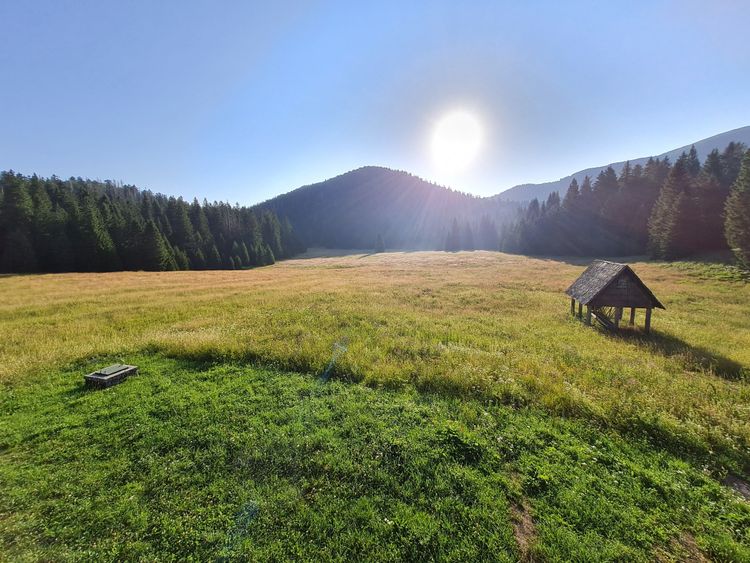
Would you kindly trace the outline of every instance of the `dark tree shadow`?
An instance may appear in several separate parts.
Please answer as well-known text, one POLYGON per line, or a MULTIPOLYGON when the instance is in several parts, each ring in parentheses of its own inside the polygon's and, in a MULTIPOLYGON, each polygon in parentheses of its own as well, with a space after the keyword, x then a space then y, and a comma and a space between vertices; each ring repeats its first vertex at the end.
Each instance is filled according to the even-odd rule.
POLYGON ((750 370, 738 362, 702 347, 694 345, 672 335, 652 329, 650 334, 646 334, 641 328, 626 327, 614 332, 598 327, 602 332, 611 338, 623 340, 645 348, 648 348, 666 357, 680 356, 684 358, 683 365, 688 369, 702 369, 710 371, 716 375, 728 380, 740 380, 747 379, 750 374, 750 370))

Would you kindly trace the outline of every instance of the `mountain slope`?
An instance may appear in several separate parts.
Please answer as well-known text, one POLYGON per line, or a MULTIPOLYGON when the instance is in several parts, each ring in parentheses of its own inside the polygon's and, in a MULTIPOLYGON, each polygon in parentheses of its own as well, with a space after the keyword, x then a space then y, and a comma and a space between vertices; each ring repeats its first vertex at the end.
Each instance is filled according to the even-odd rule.
POLYGON ((370 165, 318 183, 302 187, 259 204, 260 208, 270 209, 290 221, 296 234, 307 247, 320 246, 332 248, 373 248, 378 235, 382 235, 388 248, 430 249, 442 249, 445 243, 446 232, 455 218, 463 226, 468 222, 474 230, 484 214, 498 223, 514 213, 517 205, 490 198, 480 198, 430 183, 408 173, 370 165))
MULTIPOLYGON (((585 176, 589 176, 592 180, 610 165, 618 174, 627 161, 623 161, 602 166, 585 169, 555 181, 536 184, 524 184, 515 186, 502 192, 495 197, 501 200, 521 202, 529 201, 535 198, 542 200, 547 198, 550 193, 557 191, 563 196, 574 177, 580 184, 585 176)), ((750 125, 716 135, 661 154, 651 156, 661 158, 668 157, 672 163, 684 151, 688 151, 693 144, 701 161, 714 149, 722 150, 731 142, 742 142, 750 147, 750 125)), ((645 164, 649 156, 630 160, 631 165, 645 164)))

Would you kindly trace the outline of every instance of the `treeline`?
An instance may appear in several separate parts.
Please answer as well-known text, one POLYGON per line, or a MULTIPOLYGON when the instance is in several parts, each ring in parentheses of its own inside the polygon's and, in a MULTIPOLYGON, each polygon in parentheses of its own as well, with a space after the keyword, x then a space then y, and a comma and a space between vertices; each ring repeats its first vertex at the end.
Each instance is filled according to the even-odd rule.
POLYGON ((56 178, 27 177, 11 172, 0 173, 0 273, 141 270, 236 269, 249 266, 266 265, 303 251, 288 220, 281 220, 271 211, 258 211, 221 202, 188 203, 183 200, 112 183, 72 178, 66 181, 56 178))
POLYGON ((472 250, 498 250, 499 244, 499 234, 497 229, 496 222, 487 215, 483 215, 479 221, 478 225, 472 226, 472 222, 465 220, 461 222, 454 218, 450 228, 445 237, 445 241, 444 250, 449 251, 472 250))
POLYGON ((694 147, 671 164, 668 159, 649 159, 644 166, 626 164, 619 175, 610 167, 600 173, 594 181, 586 177, 580 185, 573 179, 563 199, 555 191, 543 203, 533 199, 515 221, 505 225, 501 232, 501 250, 514 253, 588 256, 595 255, 628 255, 648 253, 655 258, 674 259, 698 253, 725 250, 731 246, 740 259, 741 249, 747 246, 749 208, 744 193, 749 192, 750 166, 745 145, 731 142, 723 151, 713 150, 701 165, 694 147))
MULTIPOLYGON (((494 198, 481 198, 433 184, 406 172, 369 166, 275 197, 260 206, 290 219, 300 240, 308 247, 317 246, 332 248, 365 249, 377 248, 379 238, 387 249, 404 249, 441 250, 447 247, 470 248, 463 240, 473 241, 472 247, 483 248, 488 224, 497 225, 515 215, 519 205, 494 198)), ((499 243, 494 235, 491 249, 498 250, 499 243)))

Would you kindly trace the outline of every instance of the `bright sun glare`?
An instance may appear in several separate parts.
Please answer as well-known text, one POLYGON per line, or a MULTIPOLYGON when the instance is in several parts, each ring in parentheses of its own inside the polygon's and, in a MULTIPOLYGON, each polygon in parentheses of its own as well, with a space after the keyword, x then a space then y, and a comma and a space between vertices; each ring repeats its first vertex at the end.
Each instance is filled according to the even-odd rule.
POLYGON ((443 174, 452 175, 460 172, 467 168, 475 159, 481 147, 482 141, 482 131, 478 119, 472 114, 463 110, 457 110, 444 115, 437 123, 432 134, 431 145, 432 158, 438 170, 443 174))

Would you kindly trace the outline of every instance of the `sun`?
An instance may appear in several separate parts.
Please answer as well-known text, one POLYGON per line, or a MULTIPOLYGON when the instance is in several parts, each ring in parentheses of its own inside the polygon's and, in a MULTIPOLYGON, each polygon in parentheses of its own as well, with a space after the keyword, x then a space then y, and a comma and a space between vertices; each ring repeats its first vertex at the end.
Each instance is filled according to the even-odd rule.
POLYGON ((465 110, 456 110, 442 116, 436 124, 432 134, 431 143, 431 152, 434 163, 439 172, 448 175, 453 175, 463 171, 475 160, 481 148, 482 142, 482 129, 479 121, 475 115, 465 110))

